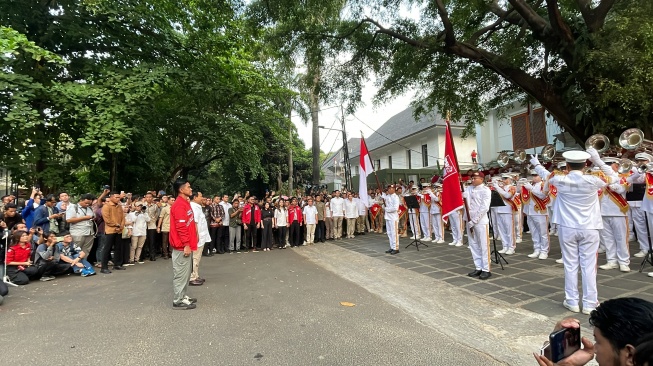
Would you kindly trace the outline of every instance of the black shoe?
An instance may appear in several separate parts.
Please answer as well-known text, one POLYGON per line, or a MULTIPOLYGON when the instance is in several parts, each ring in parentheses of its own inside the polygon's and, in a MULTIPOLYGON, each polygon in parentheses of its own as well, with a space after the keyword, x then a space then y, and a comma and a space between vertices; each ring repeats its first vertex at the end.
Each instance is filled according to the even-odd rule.
POLYGON ((469 277, 479 277, 477 276, 481 275, 482 271, 480 270, 477 270, 473 271, 469 273, 468 274, 469 277))
POLYGON ((152 257, 151 259, 150 257, 150 261, 156 261, 156 258, 152 257))
POLYGON ((182 303, 178 303, 180 304, 173 303, 173 309, 178 310, 189 310, 194 309, 196 308, 196 304, 192 303, 188 304, 182 303))
POLYGON ((126 268, 122 266, 115 266, 114 265, 113 270, 126 270, 126 268))
POLYGON ((100 272, 104 274, 110 274, 113 272, 108 269, 102 269, 100 272))
POLYGON ((483 280, 487 279, 491 277, 491 273, 490 272, 486 272, 484 271, 479 275, 479 279, 483 280))
POLYGON ((388 249, 390 250, 386 250, 385 253, 387 253, 391 254, 393 250, 394 249, 388 249))
POLYGON ((394 250, 389 254, 396 255, 394 254, 398 254, 401 252, 398 250, 394 250))

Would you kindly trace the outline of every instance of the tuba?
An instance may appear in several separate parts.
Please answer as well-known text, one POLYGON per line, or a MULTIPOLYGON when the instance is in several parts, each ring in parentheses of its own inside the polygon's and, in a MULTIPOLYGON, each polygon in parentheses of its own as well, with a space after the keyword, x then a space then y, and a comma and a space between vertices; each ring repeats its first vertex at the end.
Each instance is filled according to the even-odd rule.
POLYGON ((653 147, 653 141, 647 140, 644 137, 644 132, 637 128, 631 128, 626 130, 620 135, 619 140, 619 145, 623 148, 627 150, 635 150, 640 148, 644 148, 646 150, 651 150, 653 147))
POLYGON ((504 152, 503 152, 499 154, 497 158, 497 164, 502 168, 508 165, 510 160, 510 155, 504 152))
POLYGON ((545 162, 553 161, 555 157, 556 153, 556 149, 554 145, 552 144, 548 144, 543 147, 543 148, 540 154, 545 162))
POLYGON ((627 159, 620 159, 619 163, 618 174, 623 174, 627 173, 631 171, 634 165, 634 164, 631 160, 627 159))
POLYGON ((599 154, 606 152, 610 148, 610 143, 609 139, 606 135, 600 134, 594 134, 587 139, 585 143, 585 149, 593 148, 596 149, 599 154))
POLYGON ((527 155, 524 149, 516 149, 513 154, 513 160, 514 160, 516 164, 520 165, 527 160, 527 155))

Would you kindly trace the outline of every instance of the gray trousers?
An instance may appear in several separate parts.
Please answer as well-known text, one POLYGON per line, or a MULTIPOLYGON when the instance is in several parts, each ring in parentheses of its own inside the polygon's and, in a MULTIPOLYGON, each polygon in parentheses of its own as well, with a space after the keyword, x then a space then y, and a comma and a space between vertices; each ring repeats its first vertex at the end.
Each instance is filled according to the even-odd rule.
POLYGON ((174 303, 179 304, 185 298, 192 270, 192 252, 191 256, 185 257, 183 251, 172 249, 173 279, 174 303))
POLYGON ((240 250, 241 234, 241 226, 239 225, 236 227, 229 227, 229 250, 233 251, 236 250, 236 251, 240 250))
POLYGON ((93 246, 94 240, 94 236, 92 235, 86 235, 84 236, 73 236, 73 239, 74 243, 78 245, 86 255, 87 258, 90 254, 93 246))

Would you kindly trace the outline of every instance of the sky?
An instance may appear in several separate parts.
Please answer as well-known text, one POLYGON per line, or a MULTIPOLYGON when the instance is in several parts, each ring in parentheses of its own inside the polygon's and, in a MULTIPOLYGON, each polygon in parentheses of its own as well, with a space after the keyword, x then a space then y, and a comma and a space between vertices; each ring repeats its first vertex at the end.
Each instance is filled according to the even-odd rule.
MULTIPOLYGON (((375 108, 372 102, 373 97, 378 89, 370 81, 363 89, 362 98, 365 105, 357 110, 353 115, 345 116, 345 129, 348 139, 360 137, 362 131, 364 137, 367 138, 390 118, 408 107, 412 100, 412 95, 403 95, 393 99, 389 100, 375 108), (361 123, 358 119, 362 120, 365 124, 361 123)), ((320 105, 319 124, 328 128, 341 129, 341 124, 340 122, 341 114, 339 105, 320 105)), ((342 137, 339 131, 331 131, 320 128, 320 149, 325 152, 329 152, 337 150, 342 146, 342 137)), ((299 137, 303 140, 307 149, 312 148, 311 122, 306 125, 297 117, 293 117, 293 122, 297 128, 299 137)))

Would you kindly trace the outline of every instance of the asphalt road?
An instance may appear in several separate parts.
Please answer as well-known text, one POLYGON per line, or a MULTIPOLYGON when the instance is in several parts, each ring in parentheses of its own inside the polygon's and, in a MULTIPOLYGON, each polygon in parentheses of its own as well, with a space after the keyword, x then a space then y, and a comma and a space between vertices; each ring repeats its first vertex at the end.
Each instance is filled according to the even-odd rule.
MULTIPOLYGON (((187 311, 171 310, 171 263, 161 259, 108 275, 99 274, 88 278, 69 276, 49 282, 36 282, 11 291, 0 309, 1 365, 60 365, 83 364, 138 365, 399 365, 499 365, 503 363, 462 344, 452 341, 445 330, 424 324, 403 309, 391 305, 380 297, 318 265, 291 249, 268 252, 232 254, 203 258, 199 272, 207 281, 204 286, 190 288, 189 295, 199 298, 197 309, 187 311), (341 306, 342 301, 354 303, 353 307, 341 306)), ((318 249, 305 247, 296 250, 318 249)))

